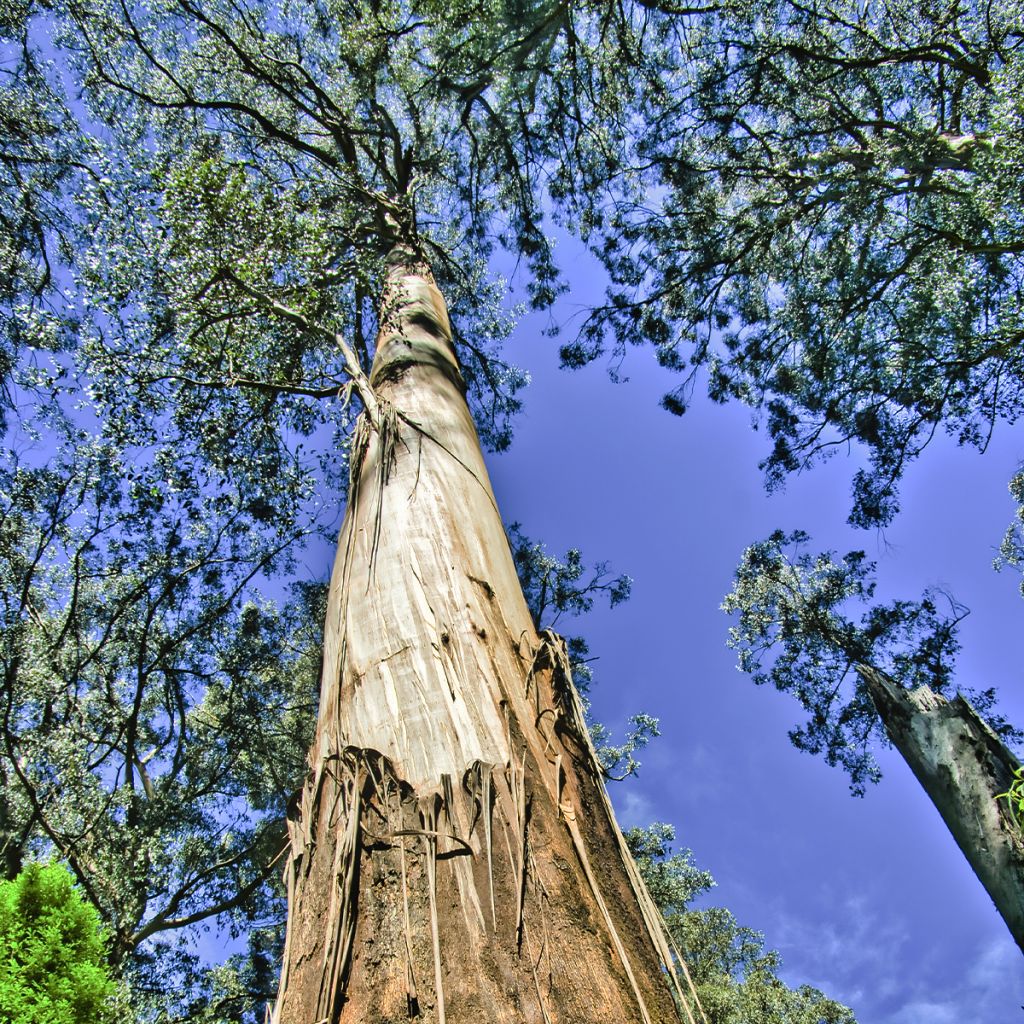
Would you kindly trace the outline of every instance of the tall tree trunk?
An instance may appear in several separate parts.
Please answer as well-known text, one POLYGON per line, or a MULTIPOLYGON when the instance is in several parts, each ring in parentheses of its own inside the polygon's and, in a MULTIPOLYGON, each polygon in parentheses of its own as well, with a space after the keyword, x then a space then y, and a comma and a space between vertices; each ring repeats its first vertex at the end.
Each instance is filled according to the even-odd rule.
POLYGON ((961 695, 950 702, 925 686, 909 692, 882 673, 868 666, 858 666, 890 738, 915 774, 942 817, 1017 942, 1024 952, 1024 838, 1006 800, 997 798, 1008 790, 1018 763, 1006 746, 961 695))
POLYGON ((443 1024, 590 1024, 659 1024, 677 1019, 661 920, 641 881, 613 817, 559 638, 536 633, 520 587, 465 398, 444 302, 426 266, 407 248, 393 252, 377 348, 370 379, 377 408, 360 420, 351 452, 352 486, 331 583, 319 717, 306 784, 289 823, 291 846, 286 872, 290 918, 274 1024, 366 1024, 416 1019, 443 1024))

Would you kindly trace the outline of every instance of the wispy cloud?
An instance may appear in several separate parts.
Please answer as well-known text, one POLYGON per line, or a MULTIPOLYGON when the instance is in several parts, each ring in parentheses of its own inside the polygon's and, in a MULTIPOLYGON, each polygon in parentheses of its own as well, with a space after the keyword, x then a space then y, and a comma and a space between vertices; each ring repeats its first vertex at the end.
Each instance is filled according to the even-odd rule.
POLYGON ((929 971, 927 951, 913 942, 898 914, 887 916, 869 912, 862 900, 850 896, 838 906, 834 919, 837 923, 815 928, 782 916, 768 935, 769 944, 788 950, 782 975, 792 984, 809 983, 852 1008, 861 1024, 1024 1024, 1024 973, 1019 952, 1009 938, 996 937, 963 958, 961 970, 954 974, 929 971))
MULTIPOLYGON (((783 974, 791 984, 806 983, 818 988, 829 996, 858 1010, 860 1006, 888 1004, 897 997, 905 980, 898 965, 904 961, 909 936, 903 922, 896 916, 884 917, 870 911, 868 901, 854 894, 831 902, 833 910, 827 923, 811 924, 784 916, 767 937, 769 943, 794 952, 786 952, 783 974)), ((862 1024, 872 1024, 873 1016, 857 1013, 862 1024)))
POLYGON ((653 801, 642 793, 637 785, 633 784, 621 789, 612 788, 612 797, 618 822, 622 828, 640 827, 649 825, 655 818, 655 809, 653 801))
POLYGON ((685 786, 677 795, 678 802, 685 808, 707 807, 710 802, 725 800, 732 790, 727 777, 728 767, 719 754, 703 743, 697 743, 682 749, 664 740, 654 742, 641 758, 645 766, 650 769, 650 774, 643 773, 640 779, 675 778, 685 779, 685 786))
POLYGON ((968 1021, 983 1024, 1022 1024, 1024 1020, 1024 978, 1019 951, 1008 941, 994 941, 981 949, 972 961, 964 965, 966 969, 960 979, 948 979, 942 990, 908 1000, 894 1012, 882 1020, 881 1024, 963 1024, 968 1021))

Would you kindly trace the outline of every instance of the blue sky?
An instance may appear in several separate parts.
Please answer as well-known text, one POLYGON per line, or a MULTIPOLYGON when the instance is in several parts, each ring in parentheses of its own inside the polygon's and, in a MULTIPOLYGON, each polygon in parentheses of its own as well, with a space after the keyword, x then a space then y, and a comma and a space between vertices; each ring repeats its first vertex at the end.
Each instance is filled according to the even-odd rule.
MULTIPOLYGON (((557 345, 540 334, 546 318, 529 317, 519 326, 507 353, 533 375, 511 452, 489 460, 501 512, 558 555, 572 545, 634 578, 633 597, 613 612, 599 607, 584 620, 559 624, 589 637, 595 662, 595 717, 621 730, 629 713, 641 710, 660 718, 662 735, 645 753, 639 779, 613 786, 613 798, 624 826, 666 820, 719 882, 707 901, 728 907, 783 954, 786 981, 813 983, 854 1008, 861 1024, 935 1024, 973 1020, 996 1024, 1024 1021, 1024 978, 1016 946, 928 799, 896 753, 879 751, 885 778, 862 799, 851 798, 842 772, 792 748, 785 733, 799 721, 796 703, 775 691, 755 687, 739 672, 725 642, 729 619, 718 609, 744 546, 778 528, 806 528, 818 548, 863 549, 879 564, 879 597, 916 597, 928 585, 945 587, 972 611, 963 624, 959 679, 1000 688, 1002 709, 1013 722, 1024 722, 1019 676, 1019 576, 990 568, 995 551, 1014 511, 1006 484, 1024 454, 1021 432, 1003 424, 985 456, 939 439, 911 472, 903 489, 903 513, 891 527, 878 533, 853 530, 845 524, 855 452, 791 481, 783 494, 765 495, 757 465, 768 444, 745 408, 698 402, 681 420, 660 410, 657 399, 673 382, 644 349, 631 353, 623 369, 629 382, 614 385, 601 364, 573 373, 557 370, 557 345)), ((600 285, 583 267, 555 316, 562 321, 600 285)))

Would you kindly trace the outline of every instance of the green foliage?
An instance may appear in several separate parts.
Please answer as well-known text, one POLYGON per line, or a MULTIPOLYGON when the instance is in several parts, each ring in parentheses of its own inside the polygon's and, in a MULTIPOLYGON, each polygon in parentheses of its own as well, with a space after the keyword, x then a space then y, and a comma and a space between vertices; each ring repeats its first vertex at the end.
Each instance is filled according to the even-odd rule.
POLYGON ((115 1002, 119 990, 110 977, 105 958, 105 944, 97 912, 74 886, 70 873, 60 864, 41 865, 32 861, 14 880, 0 881, 0 1021, 9 1024, 123 1024, 124 1020, 115 1002))
POLYGON ((52 378, 39 355, 64 350, 72 343, 77 314, 74 308, 60 300, 61 268, 74 247, 71 219, 63 201, 89 148, 68 109, 62 85, 32 43, 32 28, 39 6, 32 0, 5 0, 0 5, 0 50, 3 54, 3 72, 0 76, 0 207, 0 431, 5 430, 18 395, 11 385, 20 361, 30 360, 22 380, 32 391, 37 384, 43 401, 52 378))
POLYGON ((503 46, 532 26, 508 23, 504 5, 494 5, 490 21, 456 3, 443 13, 398 3, 387 10, 360 1, 331 11, 316 3, 267 5, 184 1, 152 5, 70 4, 62 38, 77 60, 91 110, 113 137, 103 187, 82 192, 91 230, 82 266, 104 322, 94 358, 113 379, 169 396, 165 406, 183 425, 202 412, 261 424, 268 444, 287 448, 287 431, 309 435, 326 426, 342 439, 352 425, 341 396, 348 379, 339 359, 338 340, 345 340, 368 370, 377 328, 375 304, 388 251, 402 237, 429 256, 450 305, 470 393, 485 443, 503 447, 526 376, 500 359, 498 347, 512 326, 504 289, 487 280, 483 267, 498 234, 525 254, 535 276, 554 277, 549 243, 540 231, 540 195, 516 143, 523 127, 503 110, 513 97, 491 95, 492 83, 504 74, 525 74, 503 46), (482 76, 474 87, 450 77, 482 76), (504 233, 510 217, 519 230, 504 233))
POLYGON ((675 828, 667 823, 655 822, 645 827, 635 827, 625 831, 624 837, 652 897, 662 914, 667 915, 683 913, 690 902, 714 887, 715 883, 710 872, 700 869, 694 864, 692 852, 686 849, 680 853, 672 853, 672 844, 676 837, 675 828))
MULTIPOLYGON (((998 555, 994 562, 994 566, 998 571, 1005 567, 1013 568, 1024 575, 1024 469, 1019 469, 1009 482, 1009 491, 1017 506, 1013 521, 1007 530, 1001 542, 998 555)), ((1024 577, 1020 587, 1022 596, 1024 596, 1024 577)))
MULTIPOLYGON (((570 549, 561 560, 547 552, 545 546, 525 535, 519 523, 514 522, 505 527, 520 585, 537 629, 554 629, 563 615, 578 616, 591 610, 598 596, 606 594, 611 609, 628 600, 633 582, 628 575, 611 576, 607 562, 600 562, 587 569, 580 549, 570 549)), ((575 683, 581 693, 586 694, 592 681, 589 644, 582 636, 567 636, 566 641, 575 683)))
MULTIPOLYGON (((549 554, 543 544, 525 536, 519 523, 514 522, 505 527, 519 581, 536 629, 553 629, 563 615, 576 616, 589 611, 598 595, 606 593, 611 608, 628 599, 632 585, 632 579, 624 574, 610 579, 608 563, 598 562, 590 570, 585 566, 581 551, 571 548, 561 560, 549 554)), ((593 680, 589 645, 584 637, 568 635, 565 639, 576 688, 585 696, 593 680)))
POLYGON ((710 874, 695 867, 690 850, 673 855, 671 845, 676 833, 670 824, 655 823, 645 828, 632 828, 624 835, 650 892, 665 920, 678 953, 684 960, 709 1024, 856 1024, 851 1011, 808 985, 790 989, 777 976, 782 961, 775 951, 765 951, 762 935, 738 924, 732 914, 723 908, 691 909, 687 905, 715 884, 710 874))
POLYGON ((14 873, 26 852, 44 843, 70 865, 110 936, 112 960, 135 982, 140 1011, 167 1013, 174 1003, 162 994, 147 1011, 144 995, 160 975, 189 1008, 189 975, 202 985, 184 928, 208 922, 235 929, 282 915, 281 895, 268 881, 284 840, 284 809, 304 769, 318 681, 323 587, 296 589, 284 608, 257 599, 252 578, 274 567, 275 547, 265 545, 236 498, 175 486, 175 474, 188 466, 134 464, 114 447, 76 437, 77 448, 59 453, 47 467, 28 465, 12 452, 0 467, 0 667, 3 673, 0 775, 0 840, 8 873, 14 873))
POLYGON ((606 778, 612 781, 621 781, 637 773, 642 764, 635 756, 637 752, 645 748, 651 739, 660 736, 658 719, 643 712, 630 715, 628 729, 622 743, 615 744, 608 728, 588 716, 588 726, 598 759, 606 778))
MULTIPOLYGON (((302 0, 277 5, 237 0, 71 1, 57 5, 16 0, 0 6, 5 62, 0 92, 0 390, 6 446, 0 469, 1 710, 0 843, 8 873, 41 844, 65 858, 110 933, 115 958, 139 992, 175 991, 177 1005, 140 1005, 144 1016, 244 1020, 265 992, 282 899, 270 880, 288 797, 301 776, 315 698, 322 588, 288 589, 304 539, 333 529, 346 486, 348 442, 358 407, 352 375, 369 369, 379 320, 376 302, 390 249, 399 241, 429 260, 448 299, 471 402, 486 444, 505 447, 526 377, 499 354, 513 323, 505 283, 488 274, 487 257, 504 250, 525 270, 529 302, 548 307, 562 287, 544 217, 553 207, 598 246, 613 275, 613 292, 565 361, 584 362, 606 338, 652 341, 664 366, 708 365, 714 394, 768 406, 771 480, 838 440, 855 436, 872 448, 876 464, 857 495, 860 522, 886 519, 900 470, 943 417, 970 443, 1018 408, 1020 62, 1009 2, 917 17, 898 5, 759 8, 736 0, 682 18, 660 3, 302 0), (264 921, 250 954, 203 978, 184 933, 209 922, 239 930, 264 921), (936 42, 953 29, 963 60, 936 42)), ((626 597, 630 582, 599 567, 588 582, 578 551, 558 562, 521 536, 512 540, 537 622, 626 597)), ((598 737, 609 772, 629 772, 655 722, 641 715, 622 746, 598 737)), ((569 642, 584 683, 586 643, 569 642)))
POLYGON ((519 523, 511 523, 506 530, 520 582, 534 621, 539 628, 554 628, 563 614, 574 616, 590 611, 598 595, 606 594, 611 608, 629 599, 633 581, 626 575, 611 577, 607 561, 596 563, 592 569, 587 570, 579 549, 570 549, 561 560, 547 553, 545 546, 525 536, 519 523), (590 578, 582 583, 585 574, 590 578))
POLYGON ((1024 765, 1016 769, 1010 786, 1007 792, 997 794, 995 799, 1005 799, 1012 818, 1020 829, 1024 830, 1024 765))
POLYGON ((864 526, 887 523, 897 511, 899 476, 941 428, 963 444, 984 448, 996 423, 1015 420, 1024 410, 1024 306, 1024 198, 1020 190, 1022 48, 1016 0, 921 5, 909 0, 751 3, 725 0, 679 26, 686 61, 662 72, 663 94, 636 140, 634 176, 611 169, 602 188, 568 191, 566 222, 598 225, 592 244, 614 278, 608 303, 592 314, 580 338, 562 348, 565 363, 579 366, 612 345, 617 363, 630 343, 648 343, 664 366, 684 374, 684 382, 664 399, 669 410, 682 413, 700 377, 717 401, 737 399, 760 408, 772 445, 763 465, 770 486, 853 440, 865 447, 871 464, 855 477, 851 522, 864 526), (631 201, 641 167, 645 202, 631 201))
MULTIPOLYGON (((877 781, 881 774, 871 751, 872 741, 885 741, 884 731, 865 684, 855 671, 857 664, 871 664, 908 689, 925 684, 939 694, 951 689, 958 644, 956 626, 968 612, 946 595, 929 591, 918 601, 899 600, 870 606, 875 590, 874 567, 859 550, 838 558, 832 551, 815 555, 803 550, 810 538, 800 531, 787 535, 778 530, 767 539, 746 549, 722 609, 739 617, 730 630, 730 645, 739 652, 739 667, 758 684, 770 683, 781 691, 791 693, 810 717, 789 735, 796 747, 824 757, 829 764, 842 766, 849 774, 853 792, 863 794, 866 783, 877 781), (870 605, 857 622, 850 614, 862 605, 870 605)), ((993 710, 996 692, 989 690, 968 693, 974 704, 1004 736, 1017 735, 993 710)))

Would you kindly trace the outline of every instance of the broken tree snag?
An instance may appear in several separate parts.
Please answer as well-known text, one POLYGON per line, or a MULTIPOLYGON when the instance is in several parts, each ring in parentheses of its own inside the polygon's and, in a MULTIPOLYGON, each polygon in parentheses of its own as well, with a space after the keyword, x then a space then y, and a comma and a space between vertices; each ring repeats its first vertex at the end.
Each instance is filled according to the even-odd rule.
POLYGON ((290 918, 274 1024, 380 1024, 412 1019, 430 1024, 670 1024, 677 1019, 663 929, 615 823, 559 638, 536 634, 517 578, 468 407, 442 298, 426 266, 410 251, 396 248, 382 305, 381 333, 370 378, 375 396, 375 422, 362 422, 353 452, 353 479, 329 595, 319 717, 306 783, 289 821, 291 847, 286 872, 290 918))
POLYGON ((962 695, 949 701, 925 686, 909 692, 872 667, 857 666, 890 737, 931 799, 1020 947, 1024 951, 1024 838, 1004 799, 997 798, 1009 789, 1019 762, 962 695))

